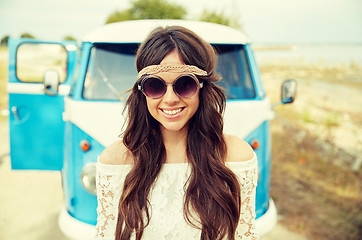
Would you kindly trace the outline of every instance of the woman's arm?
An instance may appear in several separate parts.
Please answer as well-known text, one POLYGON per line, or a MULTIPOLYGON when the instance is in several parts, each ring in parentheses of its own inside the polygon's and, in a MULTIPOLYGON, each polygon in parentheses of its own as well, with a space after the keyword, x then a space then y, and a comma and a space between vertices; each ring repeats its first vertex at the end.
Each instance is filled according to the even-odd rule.
POLYGON ((118 205, 122 186, 123 187, 122 183, 124 179, 131 167, 130 162, 131 162, 128 151, 121 141, 117 141, 105 149, 99 157, 97 162, 96 175, 97 198, 98 204, 97 211, 96 240, 114 240, 118 213, 118 205))
POLYGON ((238 137, 230 135, 225 135, 225 138, 227 146, 227 154, 226 161, 231 170, 235 173, 238 178, 241 190, 241 210, 239 222, 235 234, 235 239, 241 240, 253 240, 258 239, 255 224, 255 204, 257 180, 258 176, 257 163, 256 155, 248 143, 238 137))
POLYGON ((96 235, 96 240, 114 240, 115 236, 115 230, 117 217, 118 201, 115 196, 114 176, 111 174, 104 171, 107 166, 99 162, 98 159, 97 168, 96 182, 97 190, 97 199, 98 205, 97 210, 98 218, 97 216, 96 235))
POLYGON ((224 135, 227 148, 226 162, 242 162, 250 160, 254 157, 254 152, 249 144, 242 139, 238 137, 233 135, 228 135, 226 134, 224 135))
POLYGON ((256 218, 255 209, 256 188, 257 184, 257 167, 242 171, 239 179, 241 187, 241 212, 240 217, 235 236, 235 239, 250 240, 254 240, 259 238, 256 231, 255 222, 255 216, 256 218))

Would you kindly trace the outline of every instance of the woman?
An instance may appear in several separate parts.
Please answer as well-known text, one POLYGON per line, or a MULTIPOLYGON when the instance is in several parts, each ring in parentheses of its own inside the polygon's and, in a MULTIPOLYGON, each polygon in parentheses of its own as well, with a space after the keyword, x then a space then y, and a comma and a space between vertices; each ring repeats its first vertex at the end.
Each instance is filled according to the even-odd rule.
POLYGON ((155 28, 139 47, 136 57, 138 78, 126 103, 128 118, 123 139, 106 148, 99 158, 97 165, 97 184, 98 206, 97 239, 201 239, 205 240, 224 239, 256 239, 255 226, 255 193, 257 173, 257 163, 256 156, 248 144, 237 137, 223 134, 223 121, 222 116, 226 100, 222 89, 213 83, 221 79, 215 71, 217 56, 212 46, 188 29, 177 26, 155 28))

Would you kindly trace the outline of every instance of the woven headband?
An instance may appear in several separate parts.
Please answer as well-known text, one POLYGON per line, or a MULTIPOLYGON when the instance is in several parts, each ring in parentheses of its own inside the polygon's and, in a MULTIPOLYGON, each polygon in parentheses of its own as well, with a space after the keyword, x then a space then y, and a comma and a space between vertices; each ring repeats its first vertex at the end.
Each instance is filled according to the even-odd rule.
POLYGON ((169 65, 151 65, 144 68, 138 73, 138 79, 140 79, 143 75, 156 74, 162 72, 184 73, 189 73, 194 74, 200 76, 208 76, 207 72, 195 66, 191 65, 184 65, 178 64, 180 65, 171 64, 167 64, 169 65))

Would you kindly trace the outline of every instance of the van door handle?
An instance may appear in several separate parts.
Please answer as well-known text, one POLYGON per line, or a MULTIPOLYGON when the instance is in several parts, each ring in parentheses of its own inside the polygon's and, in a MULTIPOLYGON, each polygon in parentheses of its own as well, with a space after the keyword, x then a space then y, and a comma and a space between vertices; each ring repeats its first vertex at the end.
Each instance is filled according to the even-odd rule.
POLYGON ((11 108, 11 112, 13 113, 15 120, 19 121, 20 119, 18 114, 18 110, 16 106, 12 106, 11 108))

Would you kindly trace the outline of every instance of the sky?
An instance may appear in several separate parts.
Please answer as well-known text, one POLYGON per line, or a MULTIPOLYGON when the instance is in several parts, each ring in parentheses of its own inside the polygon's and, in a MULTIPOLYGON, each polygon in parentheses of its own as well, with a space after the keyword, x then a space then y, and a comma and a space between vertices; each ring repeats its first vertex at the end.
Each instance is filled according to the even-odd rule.
MULTIPOLYGON (((362 43, 362 0, 222 0, 167 0, 184 6, 187 10, 189 19, 197 19, 204 9, 213 10, 229 15, 237 16, 245 32, 254 42, 261 43, 362 43)), ((116 10, 122 10, 131 7, 131 0, 63 0, 59 1, 49 0, 0 0, 0 39, 5 36, 18 37, 23 33, 30 33, 39 39, 52 40, 62 40, 67 34, 79 40, 90 31, 104 24, 108 16, 116 10)))

